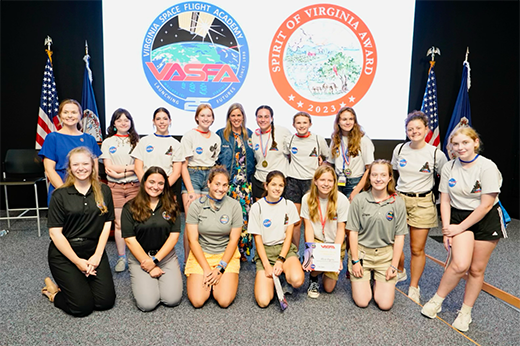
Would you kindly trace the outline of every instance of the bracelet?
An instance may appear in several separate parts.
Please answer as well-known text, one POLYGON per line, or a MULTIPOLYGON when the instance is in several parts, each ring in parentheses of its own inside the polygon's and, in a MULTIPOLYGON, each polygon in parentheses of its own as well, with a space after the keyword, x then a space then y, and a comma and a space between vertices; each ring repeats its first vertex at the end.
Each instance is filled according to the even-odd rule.
POLYGON ((216 268, 220 268, 219 271, 222 275, 225 271, 225 268, 219 263, 216 268))
POLYGON ((354 265, 360 262, 360 259, 356 260, 351 260, 352 265, 354 265))
POLYGON ((395 266, 391 265, 389 266, 393 269, 395 269, 393 270, 397 272, 398 270, 395 266))
POLYGON ((187 191, 188 194, 193 194, 196 192, 192 190, 193 191, 187 191))
POLYGON ((220 261, 218 266, 220 266, 224 269, 226 269, 226 268, 228 264, 229 263, 227 263, 222 260, 220 261))
POLYGON ((286 260, 286 258, 280 255, 279 255, 277 259, 281 261, 283 264, 286 260))

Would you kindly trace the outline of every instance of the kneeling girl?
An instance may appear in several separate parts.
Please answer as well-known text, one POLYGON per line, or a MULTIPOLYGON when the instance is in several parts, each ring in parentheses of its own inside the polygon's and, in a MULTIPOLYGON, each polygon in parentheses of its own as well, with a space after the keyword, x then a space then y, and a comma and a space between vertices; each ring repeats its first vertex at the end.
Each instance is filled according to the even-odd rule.
POLYGON ((298 212, 293 202, 285 200, 282 196, 286 183, 284 175, 279 171, 271 171, 267 176, 264 186, 265 192, 263 198, 258 200, 252 207, 249 218, 248 232, 254 236, 256 247, 255 262, 256 260, 255 298, 259 307, 267 307, 274 296, 274 290, 273 275, 278 276, 285 272, 287 283, 296 288, 300 287, 304 281, 304 274, 297 256, 297 247, 291 242, 295 223, 299 222, 298 212))

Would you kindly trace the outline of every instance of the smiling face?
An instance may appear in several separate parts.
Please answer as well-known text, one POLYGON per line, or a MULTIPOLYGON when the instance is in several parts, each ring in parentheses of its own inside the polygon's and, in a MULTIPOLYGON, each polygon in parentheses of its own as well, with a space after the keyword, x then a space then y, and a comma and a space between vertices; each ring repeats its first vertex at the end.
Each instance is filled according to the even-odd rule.
POLYGON ((424 141, 425 138, 428 132, 428 128, 427 127, 422 120, 418 119, 416 119, 408 122, 406 126, 407 135, 409 139, 413 142, 417 142, 416 143, 424 141))
POLYGON ((84 181, 89 180, 92 173, 93 166, 92 157, 87 154, 82 152, 78 152, 71 155, 69 159, 69 165, 71 174, 77 179, 75 180, 84 181))
POLYGON ((320 177, 314 180, 314 184, 315 184, 318 190, 321 199, 322 198, 327 198, 329 194, 332 190, 333 189, 335 184, 335 180, 331 172, 324 172, 320 177))
POLYGON ((459 133, 452 137, 451 140, 452 149, 456 154, 459 158, 465 161, 469 161, 473 159, 477 153, 477 151, 479 144, 479 140, 477 137, 475 140, 468 136, 462 133, 459 133))
POLYGON ((62 109, 59 115, 62 122, 63 126, 72 127, 76 127, 81 118, 81 114, 79 108, 76 104, 72 103, 68 103, 64 105, 63 105, 62 109))
POLYGON ((262 132, 264 132, 268 131, 271 126, 272 120, 271 112, 267 109, 263 108, 259 109, 256 115, 256 121, 262 132))
POLYGON ((157 173, 153 173, 149 175, 144 184, 144 187, 145 191, 149 196, 151 199, 157 198, 161 195, 164 189, 165 183, 164 177, 161 174, 157 173))
POLYGON ((167 113, 160 111, 155 115, 153 122, 156 128, 156 133, 160 135, 168 135, 169 131, 169 127, 171 122, 169 118, 167 113))
POLYGON ((340 116, 338 120, 338 124, 341 130, 343 135, 347 135, 352 129, 356 123, 356 119, 354 115, 349 111, 344 111, 344 112, 340 114, 340 116))
POLYGON ((383 164, 373 164, 371 168, 369 179, 373 190, 379 191, 383 191, 387 189, 387 186, 391 178, 387 165, 383 164))
POLYGON ((284 180, 279 176, 275 176, 268 182, 270 183, 265 183, 265 191, 266 189, 268 199, 273 202, 279 200, 283 193, 285 186, 284 180))
POLYGON ((228 191, 229 187, 229 182, 228 178, 225 174, 217 173, 210 182, 208 180, 209 196, 215 199, 220 200, 225 197, 228 191))
POLYGON ((125 114, 122 114, 118 119, 114 121, 114 126, 115 126, 117 130, 117 134, 122 135, 126 135, 131 127, 131 121, 127 118, 125 114))
POLYGON ((294 119, 293 125, 296 130, 298 134, 298 135, 303 136, 307 134, 311 126, 311 122, 307 116, 300 116, 302 115, 298 116, 294 119))
POLYGON ((195 119, 200 129, 205 132, 209 130, 209 127, 213 124, 214 120, 214 118, 213 113, 211 109, 206 107, 206 108, 201 109, 197 115, 196 115, 195 119))
POLYGON ((236 108, 230 113, 229 118, 230 124, 231 122, 232 130, 235 132, 241 132, 244 119, 244 117, 240 109, 236 108))

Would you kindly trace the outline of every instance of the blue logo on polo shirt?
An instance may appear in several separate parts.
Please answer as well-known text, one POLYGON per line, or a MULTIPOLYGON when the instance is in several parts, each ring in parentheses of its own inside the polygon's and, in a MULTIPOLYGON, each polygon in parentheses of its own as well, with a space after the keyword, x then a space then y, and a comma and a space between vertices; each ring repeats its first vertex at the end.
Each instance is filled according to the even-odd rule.
POLYGON ((197 147, 195 151, 196 151, 196 153, 200 155, 201 154, 203 153, 203 148, 201 147, 197 147))
POLYGON ((154 149, 155 148, 151 145, 149 145, 146 147, 146 151, 149 153, 153 151, 154 149))
POLYGON ((254 150, 256 151, 259 150, 259 144, 255 144, 254 150))
POLYGON ((296 147, 292 147, 291 150, 292 154, 297 154, 298 150, 296 147))
POLYGON ((394 213, 391 211, 389 211, 386 216, 386 218, 388 221, 392 221, 394 217, 394 213))
POLYGON ((455 179, 453 178, 451 178, 448 182, 448 183, 450 187, 454 187, 456 184, 457 183, 455 179))
POLYGON ((399 166, 402 167, 406 166, 407 162, 405 159, 401 159, 400 161, 399 159, 399 166))
POLYGON ((109 152, 112 154, 114 154, 117 150, 118 149, 114 146, 113 146, 109 148, 109 152))
POLYGON ((226 224, 228 223, 230 219, 228 215, 225 214, 221 216, 220 221, 222 224, 226 224))
POLYGON ((265 219, 263 222, 264 227, 270 227, 272 223, 270 219, 265 219))

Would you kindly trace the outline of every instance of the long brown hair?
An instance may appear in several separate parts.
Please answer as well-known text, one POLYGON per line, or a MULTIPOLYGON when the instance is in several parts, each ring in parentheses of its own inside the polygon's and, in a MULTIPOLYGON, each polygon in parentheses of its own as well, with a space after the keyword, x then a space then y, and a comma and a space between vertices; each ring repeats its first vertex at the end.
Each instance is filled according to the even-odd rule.
POLYGON ((262 109, 265 109, 269 111, 270 112, 271 120, 271 137, 272 143, 271 148, 277 148, 277 144, 275 140, 275 131, 274 116, 274 112, 272 108, 270 106, 266 105, 262 105, 258 107, 255 113, 255 116, 258 116, 258 111, 262 109))
POLYGON ((272 170, 274 171, 269 172, 266 178, 266 180, 264 184, 264 191, 262 195, 262 197, 266 197, 268 195, 266 186, 276 177, 278 177, 282 179, 284 184, 284 191, 287 184, 286 178, 283 173, 277 170, 272 170))
POLYGON ((334 181, 333 183, 333 187, 329 193, 328 198, 328 203, 326 215, 327 215, 327 220, 332 220, 336 217, 337 213, 337 200, 338 196, 337 179, 334 169, 330 166, 326 165, 321 165, 315 172, 313 178, 310 189, 308 201, 309 213, 311 221, 315 222, 319 220, 319 212, 318 208, 319 192, 318 188, 315 183, 323 174, 327 173, 331 173, 334 181))
POLYGON ((98 174, 95 169, 94 160, 95 160, 94 156, 90 150, 86 147, 81 146, 73 149, 68 153, 67 158, 68 162, 67 169, 67 174, 65 182, 60 188, 63 188, 73 186, 77 178, 72 174, 71 167, 70 159, 73 155, 78 154, 85 154, 90 157, 92 169, 89 177, 89 181, 91 185, 97 207, 99 208, 102 214, 108 213, 108 209, 104 201, 104 197, 101 190, 101 184, 98 178, 98 174))
POLYGON ((152 166, 144 173, 138 194, 132 201, 130 206, 130 210, 134 219, 138 222, 142 223, 149 219, 152 213, 150 206, 150 198, 145 189, 145 185, 147 180, 151 174, 160 174, 163 178, 165 182, 163 191, 159 197, 162 205, 162 211, 171 217, 172 222, 175 222, 179 212, 177 204, 174 199, 173 193, 168 183, 168 177, 162 167, 152 166))
POLYGON ((389 195, 392 195, 396 193, 395 186, 395 180, 393 174, 393 169, 391 164, 388 160, 382 159, 378 159, 373 161, 370 165, 368 169, 368 177, 366 180, 365 185, 363 189, 365 191, 367 191, 372 188, 370 178, 372 167, 375 165, 385 165, 387 168, 390 179, 387 185, 387 191, 389 195))
POLYGON ((246 125, 246 115, 243 106, 239 103, 233 103, 229 108, 227 112, 226 125, 223 132, 224 138, 228 141, 229 141, 229 137, 232 131, 232 127, 230 119, 231 114, 234 110, 239 109, 243 117, 242 128, 242 135, 245 141, 247 141, 249 137, 247 132, 246 125))
POLYGON ((339 147, 343 136, 342 131, 339 125, 339 121, 341 116, 344 112, 350 112, 354 117, 354 124, 352 130, 347 134, 348 142, 348 152, 350 156, 354 157, 359 155, 361 146, 361 139, 365 134, 358 122, 356 113, 353 108, 349 107, 342 107, 338 112, 335 119, 334 124, 334 129, 331 138, 332 141, 331 154, 333 158, 337 157, 339 152, 339 147))
POLYGON ((123 115, 125 115, 127 119, 132 123, 128 132, 131 146, 132 150, 136 146, 139 140, 139 136, 135 129, 134 122, 133 118, 127 110, 122 108, 117 108, 114 112, 111 119, 109 127, 107 132, 108 136, 106 137, 111 137, 117 133, 117 129, 115 127, 115 121, 119 119, 123 115))

